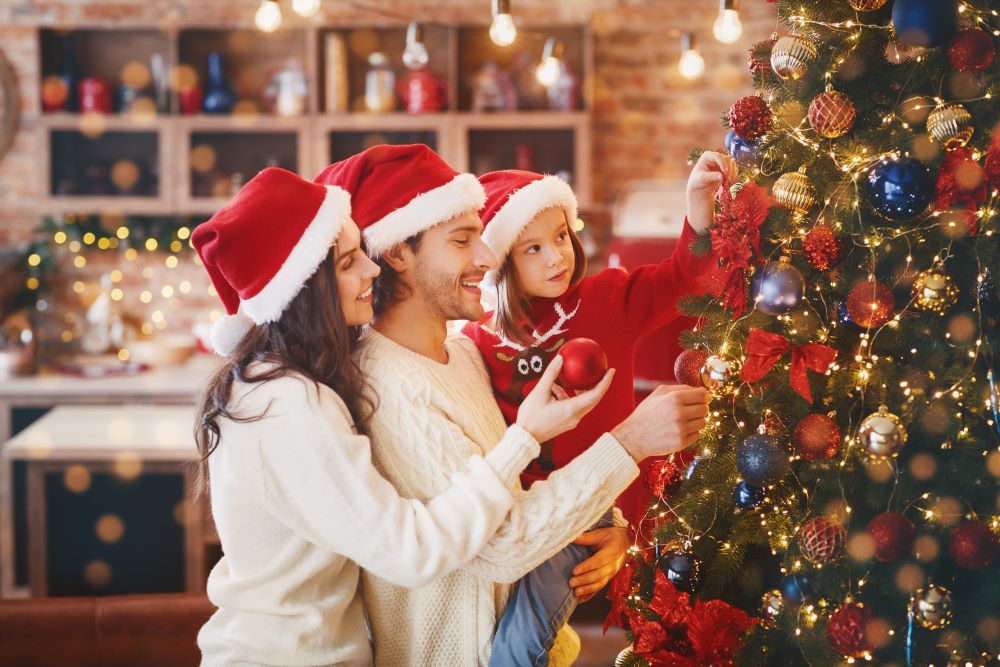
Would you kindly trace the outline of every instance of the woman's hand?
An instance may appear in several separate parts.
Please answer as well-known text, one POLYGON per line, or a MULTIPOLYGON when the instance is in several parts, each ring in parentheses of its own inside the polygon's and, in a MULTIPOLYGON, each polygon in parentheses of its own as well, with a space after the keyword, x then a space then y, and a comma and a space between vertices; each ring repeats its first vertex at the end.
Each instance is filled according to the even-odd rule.
POLYGON ((711 151, 707 151, 702 154, 692 170, 687 183, 686 191, 689 223, 697 234, 708 228, 714 217, 714 204, 716 192, 724 183, 733 181, 738 176, 738 168, 735 161, 730 156, 711 151))
POLYGON ((614 375, 614 369, 610 369, 595 387, 571 397, 562 388, 555 384, 563 364, 563 356, 556 355, 545 370, 538 383, 524 400, 519 408, 516 423, 527 431, 540 443, 551 439, 576 427, 581 419, 594 408, 608 390, 614 375))
POLYGON ((583 533, 572 544, 585 545, 595 547, 596 551, 592 556, 575 567, 569 583, 580 603, 585 602, 606 586, 622 567, 625 561, 627 551, 630 546, 626 529, 617 527, 594 529, 583 533))

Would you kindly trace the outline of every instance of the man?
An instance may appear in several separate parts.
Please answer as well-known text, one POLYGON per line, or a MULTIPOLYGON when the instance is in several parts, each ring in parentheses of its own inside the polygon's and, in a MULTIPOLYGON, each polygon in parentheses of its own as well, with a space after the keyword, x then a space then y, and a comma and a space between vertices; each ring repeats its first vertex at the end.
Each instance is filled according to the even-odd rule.
MULTIPOLYGON (((419 146, 379 146, 326 169, 316 181, 345 188, 352 193, 353 218, 363 230, 369 254, 379 261, 383 271, 375 286, 375 320, 361 340, 358 362, 378 397, 370 429, 375 464, 404 497, 424 499, 443 488, 469 455, 491 451, 507 427, 494 399, 483 361, 471 340, 446 334, 448 320, 477 320, 483 316, 478 284, 497 261, 480 238, 482 228, 477 213, 485 197, 474 176, 455 172, 427 147, 419 146)), ((637 460, 682 449, 695 441, 707 413, 705 390, 660 387, 632 416, 563 469, 526 491, 517 490, 510 516, 478 556, 459 571, 423 588, 408 591, 366 574, 364 586, 378 665, 460 666, 488 664, 492 637, 512 584, 593 525, 638 474, 637 460)), ((567 644, 557 641, 550 664, 557 664, 567 644)), ((576 655, 571 651, 561 662, 566 665, 576 655)))

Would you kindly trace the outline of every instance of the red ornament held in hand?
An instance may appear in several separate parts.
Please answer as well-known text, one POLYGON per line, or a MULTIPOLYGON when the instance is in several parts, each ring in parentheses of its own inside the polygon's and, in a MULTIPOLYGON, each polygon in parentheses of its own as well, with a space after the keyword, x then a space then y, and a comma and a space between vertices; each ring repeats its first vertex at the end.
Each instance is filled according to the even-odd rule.
POLYGON ((674 367, 674 375, 677 382, 695 387, 704 387, 701 375, 701 371, 709 355, 706 351, 697 349, 688 349, 681 352, 675 360, 674 367))
POLYGON ((565 388, 573 390, 586 390, 591 388, 599 382, 609 368, 606 354, 596 341, 586 338, 577 338, 569 341, 561 347, 558 353, 565 361, 559 377, 560 381, 565 388))

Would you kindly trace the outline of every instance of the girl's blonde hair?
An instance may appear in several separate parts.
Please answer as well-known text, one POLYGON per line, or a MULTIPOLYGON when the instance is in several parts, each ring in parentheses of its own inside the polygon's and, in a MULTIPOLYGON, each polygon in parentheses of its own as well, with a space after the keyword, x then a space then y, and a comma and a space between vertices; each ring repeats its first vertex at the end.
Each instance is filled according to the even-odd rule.
MULTIPOLYGON (((533 325, 528 319, 527 313, 530 308, 530 297, 526 295, 515 269, 512 254, 508 253, 498 271, 496 281, 497 304, 489 325, 497 335, 520 345, 530 345, 532 341, 530 335, 533 325)), ((569 286, 574 286, 587 274, 587 259, 582 243, 570 224, 567 225, 575 260, 575 265, 569 286)))

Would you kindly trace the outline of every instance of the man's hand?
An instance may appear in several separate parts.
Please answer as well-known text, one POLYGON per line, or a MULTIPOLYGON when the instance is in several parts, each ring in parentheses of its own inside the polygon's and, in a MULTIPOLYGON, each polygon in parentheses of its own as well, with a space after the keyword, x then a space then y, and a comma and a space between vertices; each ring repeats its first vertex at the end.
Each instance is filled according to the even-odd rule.
POLYGON ((615 576, 624 564, 629 544, 626 529, 617 527, 594 529, 584 533, 572 543, 597 548, 592 556, 575 567, 569 583, 580 603, 585 602, 595 595, 615 576))
POLYGON ((636 462, 652 456, 664 456, 688 447, 698 439, 701 430, 706 424, 710 395, 705 388, 692 388, 685 385, 660 385, 620 424, 610 431, 636 462))

